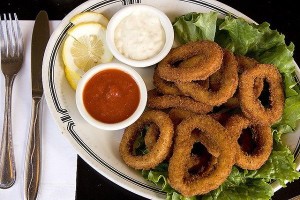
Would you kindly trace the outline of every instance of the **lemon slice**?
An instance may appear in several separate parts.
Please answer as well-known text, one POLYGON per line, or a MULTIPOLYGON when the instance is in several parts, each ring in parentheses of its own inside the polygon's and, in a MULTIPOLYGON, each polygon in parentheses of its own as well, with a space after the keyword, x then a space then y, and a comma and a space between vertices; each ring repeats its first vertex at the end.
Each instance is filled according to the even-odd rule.
POLYGON ((82 12, 84 13, 80 13, 74 16, 69 21, 75 25, 85 22, 95 22, 99 23, 105 27, 107 26, 109 20, 103 15, 99 13, 95 12, 82 12))
POLYGON ((75 90, 76 90, 78 83, 81 78, 81 76, 77 72, 72 70, 71 68, 67 67, 63 68, 65 69, 65 76, 71 87, 75 90))
POLYGON ((67 33, 67 37, 63 45, 62 52, 62 56, 63 62, 65 66, 65 70, 67 79, 72 87, 72 88, 76 88, 78 80, 78 77, 80 77, 87 71, 91 68, 101 63, 106 63, 112 60, 113 56, 108 48, 105 40, 106 36, 106 28, 98 23, 92 22, 88 22, 84 23, 80 23, 69 29, 67 33), (72 79, 73 75, 75 77, 72 79))

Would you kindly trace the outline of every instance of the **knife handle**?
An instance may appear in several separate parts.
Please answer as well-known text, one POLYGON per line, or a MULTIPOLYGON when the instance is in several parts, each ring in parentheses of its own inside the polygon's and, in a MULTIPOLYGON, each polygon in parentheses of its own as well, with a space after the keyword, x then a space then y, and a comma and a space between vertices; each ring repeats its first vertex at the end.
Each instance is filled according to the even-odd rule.
POLYGON ((41 161, 40 163, 41 158, 40 149, 41 149, 40 142, 40 111, 41 99, 40 97, 38 98, 33 98, 32 103, 31 119, 30 128, 28 139, 27 149, 26 153, 24 175, 24 199, 27 200, 34 200, 36 199, 39 187, 40 173, 41 165, 41 161))

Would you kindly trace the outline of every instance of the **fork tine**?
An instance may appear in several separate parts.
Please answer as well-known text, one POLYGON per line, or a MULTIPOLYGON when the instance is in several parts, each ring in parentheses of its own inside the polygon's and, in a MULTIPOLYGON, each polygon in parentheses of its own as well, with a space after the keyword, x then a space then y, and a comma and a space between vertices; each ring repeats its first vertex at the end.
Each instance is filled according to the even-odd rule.
POLYGON ((12 31, 11 27, 12 28, 9 24, 6 14, 4 14, 5 25, 6 29, 7 47, 6 45, 7 49, 7 53, 6 54, 8 58, 9 55, 12 56, 12 50, 11 45, 8 44, 12 44, 12 40, 11 35, 12 35, 12 31))
POLYGON ((5 57, 12 56, 10 57, 18 56, 16 57, 22 56, 23 52, 23 44, 22 35, 18 19, 16 13, 12 14, 8 13, 9 14, 3 14, 3 20, 1 14, 0 17, 0 25, 1 51, 1 55, 5 57))
POLYGON ((9 18, 9 24, 8 22, 9 29, 10 43, 11 41, 10 49, 10 53, 12 57, 15 56, 16 48, 16 39, 14 31, 13 21, 12 18, 11 13, 8 14, 9 18))
POLYGON ((17 15, 16 14, 15 12, 14 15, 14 20, 15 18, 14 22, 15 26, 14 33, 15 31, 15 36, 17 43, 17 53, 19 57, 22 53, 23 55, 23 44, 22 33, 20 27, 20 26, 17 15))
POLYGON ((7 28, 6 24, 7 24, 6 16, 7 15, 3 14, 3 21, 1 18, 1 42, 2 40, 1 47, 1 56, 3 57, 7 57, 8 55, 8 41, 7 28))

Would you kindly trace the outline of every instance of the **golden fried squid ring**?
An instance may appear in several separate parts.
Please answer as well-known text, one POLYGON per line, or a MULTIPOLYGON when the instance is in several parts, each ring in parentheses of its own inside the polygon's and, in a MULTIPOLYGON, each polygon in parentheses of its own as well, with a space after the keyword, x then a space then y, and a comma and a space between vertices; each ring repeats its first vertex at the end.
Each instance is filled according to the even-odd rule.
POLYGON ((166 95, 160 95, 155 88, 152 90, 148 91, 148 97, 147 106, 151 108, 160 109, 174 108, 178 108, 190 111, 201 114, 204 114, 210 112, 213 108, 213 107, 204 103, 195 101, 195 100, 189 97, 182 96, 166 95))
POLYGON ((284 102, 284 96, 282 84, 282 80, 281 75, 278 70, 274 65, 266 64, 259 64, 254 68, 248 69, 242 73, 240 77, 239 84, 239 91, 240 103, 241 109, 245 116, 251 120, 258 124, 266 124, 270 125, 278 121, 281 117, 283 112, 284 102), (269 100, 270 106, 264 107, 260 101, 255 94, 254 87, 254 83, 257 78, 265 80, 269 85, 269 91, 270 95, 269 100))
POLYGON ((182 95, 182 94, 175 84, 173 83, 175 82, 167 81, 165 80, 160 77, 158 73, 157 68, 155 68, 153 78, 153 83, 154 85, 160 93, 172 95, 182 95))
POLYGON ((239 99, 237 94, 235 95, 229 99, 223 104, 221 105, 229 109, 232 109, 240 107, 240 104, 239 99))
POLYGON ((222 61, 223 57, 223 51, 221 47, 217 43, 210 41, 202 40, 204 41, 200 41, 192 42, 182 45, 171 50, 169 54, 159 63, 157 68, 159 76, 164 79, 168 81, 183 81, 204 80, 208 78, 212 74, 218 70, 221 66, 222 61), (190 64, 193 66, 188 66, 182 67, 183 63, 180 67, 175 67, 174 65, 179 62, 183 62, 188 59, 193 59, 189 62, 186 61, 186 64, 190 64), (197 64, 195 67, 195 62, 197 64))
POLYGON ((119 150, 121 157, 127 165, 133 168, 138 169, 149 169, 153 168, 162 162, 167 156, 170 152, 171 147, 173 139, 174 130, 173 128, 173 124, 171 120, 167 114, 161 111, 151 110, 153 111, 148 111, 144 112, 140 118, 136 122, 125 129, 119 148, 119 150), (151 123, 156 124, 159 128, 160 133, 156 143, 148 153, 144 155, 133 155, 133 144, 137 137, 140 133, 144 126, 151 123))
POLYGON ((240 74, 244 72, 245 70, 255 67, 258 63, 259 65, 259 62, 253 58, 248 57, 246 56, 242 56, 238 55, 237 57, 236 55, 237 62, 238 60, 238 73, 240 74))
MULTIPOLYGON (((160 133, 159 131, 159 127, 155 124, 153 123, 151 124, 150 124, 145 135, 144 139, 146 147, 149 150, 151 150, 157 141, 158 138, 160 133)), ((174 130, 176 129, 177 125, 181 123, 182 120, 190 116, 195 115, 197 114, 195 113, 180 109, 176 109, 174 108, 170 110, 168 114, 173 124, 174 130)), ((172 152, 170 152, 166 159, 167 160, 172 156, 172 152)), ((174 132, 174 137, 176 137, 176 132, 174 132)), ((172 143, 171 150, 173 150, 173 145, 172 143)))
POLYGON ((170 160, 168 170, 169 178, 169 182, 171 186, 185 196, 188 197, 196 195, 204 194, 219 187, 226 179, 230 173, 235 160, 235 150, 233 142, 231 142, 228 132, 223 126, 211 117, 206 115, 195 115, 183 120, 177 127, 173 155, 170 160), (208 142, 203 144, 217 160, 212 163, 213 167, 208 174, 203 176, 199 175, 190 179, 186 177, 188 163, 190 159, 191 153, 195 140, 191 133, 196 129, 200 131, 201 134, 208 138, 208 142))
POLYGON ((150 151, 154 146, 156 144, 157 140, 159 137, 160 132, 159 131, 159 127, 155 124, 151 123, 153 124, 150 124, 145 135, 144 139, 146 148, 150 151))
POLYGON ((217 106, 222 104, 226 101, 233 96, 237 88, 238 84, 237 62, 234 56, 230 51, 224 50, 224 56, 222 66, 220 70, 223 71, 221 81, 220 88, 216 91, 208 90, 204 88, 193 82, 176 82, 176 86, 186 95, 191 97, 197 101, 203 102, 212 106, 217 106))
MULTIPOLYGON (((238 72, 239 76, 243 72, 248 69, 253 68, 258 64, 260 63, 254 59, 249 57, 243 56, 236 56, 236 59, 238 63, 238 72)), ((227 108, 236 108, 240 107, 240 104, 238 96, 238 91, 235 92, 234 96, 227 100, 228 101, 224 103, 223 106, 227 108)), ((257 78, 255 81, 254 85, 255 95, 258 98, 261 94, 263 90, 264 86, 264 80, 262 79, 257 78)), ((210 84, 212 84, 212 86, 209 87, 212 89, 214 89, 213 85, 218 85, 217 84, 213 82, 217 82, 216 78, 214 78, 212 82, 210 79, 210 84)), ((214 73, 213 75, 210 77, 213 77, 214 73)))
POLYGON ((168 114, 169 114, 169 116, 172 121, 174 126, 174 130, 176 130, 177 125, 179 125, 183 119, 185 119, 191 116, 196 115, 196 113, 189 111, 181 109, 174 108, 170 110, 168 114))
MULTIPOLYGON (((249 69, 253 68, 260 63, 256 60, 252 58, 244 56, 236 56, 236 58, 238 62, 238 73, 241 74, 246 70, 249 69)), ((264 82, 263 79, 257 78, 255 81, 254 85, 255 93, 256 97, 259 97, 262 91, 264 86, 264 82)))
POLYGON ((208 78, 209 82, 209 89, 212 91, 218 91, 220 89, 221 85, 222 74, 224 70, 223 70, 222 66, 218 71, 213 74, 208 78))
POLYGON ((217 121, 222 125, 224 126, 229 118, 231 117, 232 113, 230 113, 230 110, 221 110, 221 111, 214 113, 209 114, 209 116, 210 116, 217 121))
MULTIPOLYGON (((174 82, 168 81, 165 80, 160 77, 159 76, 157 70, 155 69, 153 77, 153 83, 156 88, 159 92, 163 94, 176 95, 183 95, 182 93, 177 87, 174 82)), ((194 81, 203 87, 208 89, 209 87, 209 80, 207 79, 208 80, 204 80, 194 81)))
POLYGON ((194 130, 191 134, 191 138, 193 145, 193 147, 191 151, 191 155, 188 159, 187 165, 187 169, 185 174, 184 179, 188 179, 190 180, 197 179, 200 177, 204 177, 208 175, 214 169, 215 165, 217 162, 217 158, 220 154, 217 144, 206 135, 201 133, 199 130, 194 130))
POLYGON ((272 150, 273 140, 272 134, 270 126, 266 125, 256 125, 252 123, 247 119, 238 115, 234 115, 229 118, 225 126, 225 127, 231 135, 236 143, 237 148, 236 159, 236 165, 244 169, 253 170, 259 169, 268 159, 272 150))

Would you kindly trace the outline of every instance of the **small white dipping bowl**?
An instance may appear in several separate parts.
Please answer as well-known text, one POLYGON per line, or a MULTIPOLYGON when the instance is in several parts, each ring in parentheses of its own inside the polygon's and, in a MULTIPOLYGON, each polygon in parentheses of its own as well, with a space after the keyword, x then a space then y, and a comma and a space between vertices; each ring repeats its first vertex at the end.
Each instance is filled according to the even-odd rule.
POLYGON ((147 98, 147 91, 145 83, 139 74, 135 70, 128 66, 124 64, 120 63, 108 63, 104 64, 101 64, 92 68, 84 74, 84 75, 80 80, 77 87, 76 92, 76 104, 79 111, 82 116, 87 122, 96 127, 103 130, 119 130, 127 127, 136 121, 140 117, 144 110, 146 106, 147 98), (85 107, 83 100, 83 93, 86 85, 91 78, 95 75, 100 72, 109 69, 116 69, 124 72, 131 76, 136 82, 139 89, 140 94, 140 98, 138 106, 134 113, 129 117, 123 121, 116 123, 105 123, 98 120, 92 117, 88 112, 85 107))
POLYGON ((171 50, 174 40, 174 33, 172 24, 170 20, 165 13, 158 9, 154 7, 146 5, 130 5, 121 9, 113 15, 109 22, 107 26, 106 39, 107 44, 114 57, 120 61, 128 65, 135 67, 147 67, 155 64, 162 60, 169 52, 171 50), (160 20, 160 22, 165 33, 165 43, 160 52, 153 56, 147 59, 141 60, 137 60, 131 59, 125 56, 119 52, 115 44, 115 31, 120 22, 135 11, 144 11, 142 10, 148 11, 160 20))

